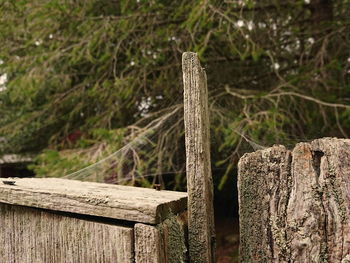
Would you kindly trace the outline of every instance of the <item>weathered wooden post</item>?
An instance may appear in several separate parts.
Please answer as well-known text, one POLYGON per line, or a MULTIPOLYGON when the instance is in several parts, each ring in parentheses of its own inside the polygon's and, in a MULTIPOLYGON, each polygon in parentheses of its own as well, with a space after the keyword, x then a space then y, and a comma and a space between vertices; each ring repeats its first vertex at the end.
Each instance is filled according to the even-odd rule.
POLYGON ((298 143, 292 151, 287 150, 284 146, 276 146, 252 153, 244 155, 239 162, 239 172, 238 183, 240 212, 240 252, 241 262, 308 262, 313 263, 320 262, 345 263, 350 262, 350 139, 323 138, 307 143, 298 143))
POLYGON ((200 63, 196 53, 188 52, 184 52, 182 59, 184 90, 184 110, 186 153, 186 166, 187 180, 188 202, 189 253, 190 262, 207 263, 211 263, 215 262, 215 235, 214 220, 213 197, 213 186, 211 173, 210 156, 209 114, 208 111, 208 96, 206 74, 200 63))

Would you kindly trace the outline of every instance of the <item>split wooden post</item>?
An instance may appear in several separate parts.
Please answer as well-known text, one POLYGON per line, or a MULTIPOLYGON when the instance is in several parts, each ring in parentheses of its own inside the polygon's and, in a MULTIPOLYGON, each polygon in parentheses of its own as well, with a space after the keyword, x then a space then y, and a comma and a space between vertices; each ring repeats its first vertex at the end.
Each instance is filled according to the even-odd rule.
POLYGON ((200 63, 196 53, 189 52, 185 52, 182 57, 183 76, 184 88, 184 118, 185 126, 186 160, 187 185, 188 197, 188 218, 189 240, 189 250, 190 262, 197 263, 211 263, 215 262, 215 231, 214 220, 213 197, 213 188, 210 159, 210 142, 209 125, 208 96, 206 74, 200 63))
POLYGON ((280 145, 244 155, 239 161, 238 170, 239 211, 240 219, 240 259, 241 263, 259 262, 274 263, 297 262, 308 262, 312 263, 325 262, 335 262, 343 263, 350 262, 350 158, 350 139, 324 138, 315 140, 309 143, 298 143, 291 151, 280 145))

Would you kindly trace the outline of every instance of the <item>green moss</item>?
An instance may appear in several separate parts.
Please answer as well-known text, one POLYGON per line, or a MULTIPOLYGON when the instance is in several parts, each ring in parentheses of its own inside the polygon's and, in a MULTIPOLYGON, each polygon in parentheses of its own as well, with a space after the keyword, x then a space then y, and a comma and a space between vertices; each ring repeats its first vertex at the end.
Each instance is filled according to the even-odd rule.
POLYGON ((347 218, 347 214, 346 209, 344 206, 344 200, 342 194, 341 188, 336 176, 336 171, 332 164, 329 161, 329 167, 328 169, 330 181, 330 191, 333 195, 336 203, 337 205, 339 216, 341 218, 341 222, 345 222, 345 221, 347 218))
POLYGON ((172 216, 167 219, 161 224, 157 226, 158 229, 163 237, 164 238, 166 234, 166 250, 168 253, 168 263, 179 263, 186 262, 186 257, 187 249, 185 241, 185 232, 182 223, 178 221, 176 216, 172 216))

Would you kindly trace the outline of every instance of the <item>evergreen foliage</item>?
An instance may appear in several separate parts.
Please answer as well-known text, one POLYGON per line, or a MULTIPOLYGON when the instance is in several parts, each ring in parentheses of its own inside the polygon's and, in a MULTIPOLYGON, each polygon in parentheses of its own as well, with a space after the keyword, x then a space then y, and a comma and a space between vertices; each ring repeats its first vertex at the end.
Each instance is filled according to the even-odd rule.
POLYGON ((323 136, 348 137, 350 120, 350 51, 349 0, 333 1, 329 0, 265 1, 244 0, 234 1, 194 0, 187 1, 147 0, 132 1, 128 0, 113 1, 99 0, 84 1, 62 0, 0 0, 0 75, 7 75, 7 82, 0 87, 0 136, 7 140, 0 147, 1 152, 12 153, 34 152, 41 154, 33 168, 40 176, 61 176, 98 161, 126 145, 117 157, 121 163, 108 163, 113 166, 113 172, 104 167, 102 178, 92 177, 88 179, 114 182, 126 176, 134 185, 141 174, 163 175, 168 187, 183 188, 184 154, 181 55, 185 50, 198 52, 207 70, 212 129, 212 154, 215 178, 220 188, 225 184, 242 153, 253 148, 279 143, 287 144, 323 136))

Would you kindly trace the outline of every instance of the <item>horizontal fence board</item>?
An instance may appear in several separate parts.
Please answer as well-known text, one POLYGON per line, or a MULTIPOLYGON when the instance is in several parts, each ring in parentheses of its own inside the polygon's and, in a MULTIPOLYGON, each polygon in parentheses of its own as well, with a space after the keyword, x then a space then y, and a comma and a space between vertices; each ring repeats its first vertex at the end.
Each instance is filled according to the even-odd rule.
POLYGON ((70 263, 83 262, 126 263, 133 262, 134 252, 134 239, 133 228, 112 225, 78 219, 46 212, 47 211, 12 205, 0 204, 0 262, 13 263, 17 262, 24 263, 70 263))
POLYGON ((15 181, 14 185, 4 184, 0 182, 0 203, 4 203, 67 212, 124 220, 143 223, 156 224, 161 222, 171 214, 175 214, 186 210, 187 202, 187 193, 171 191, 158 191, 153 189, 88 182, 55 178, 27 178, 19 179, 3 179, 15 181))

